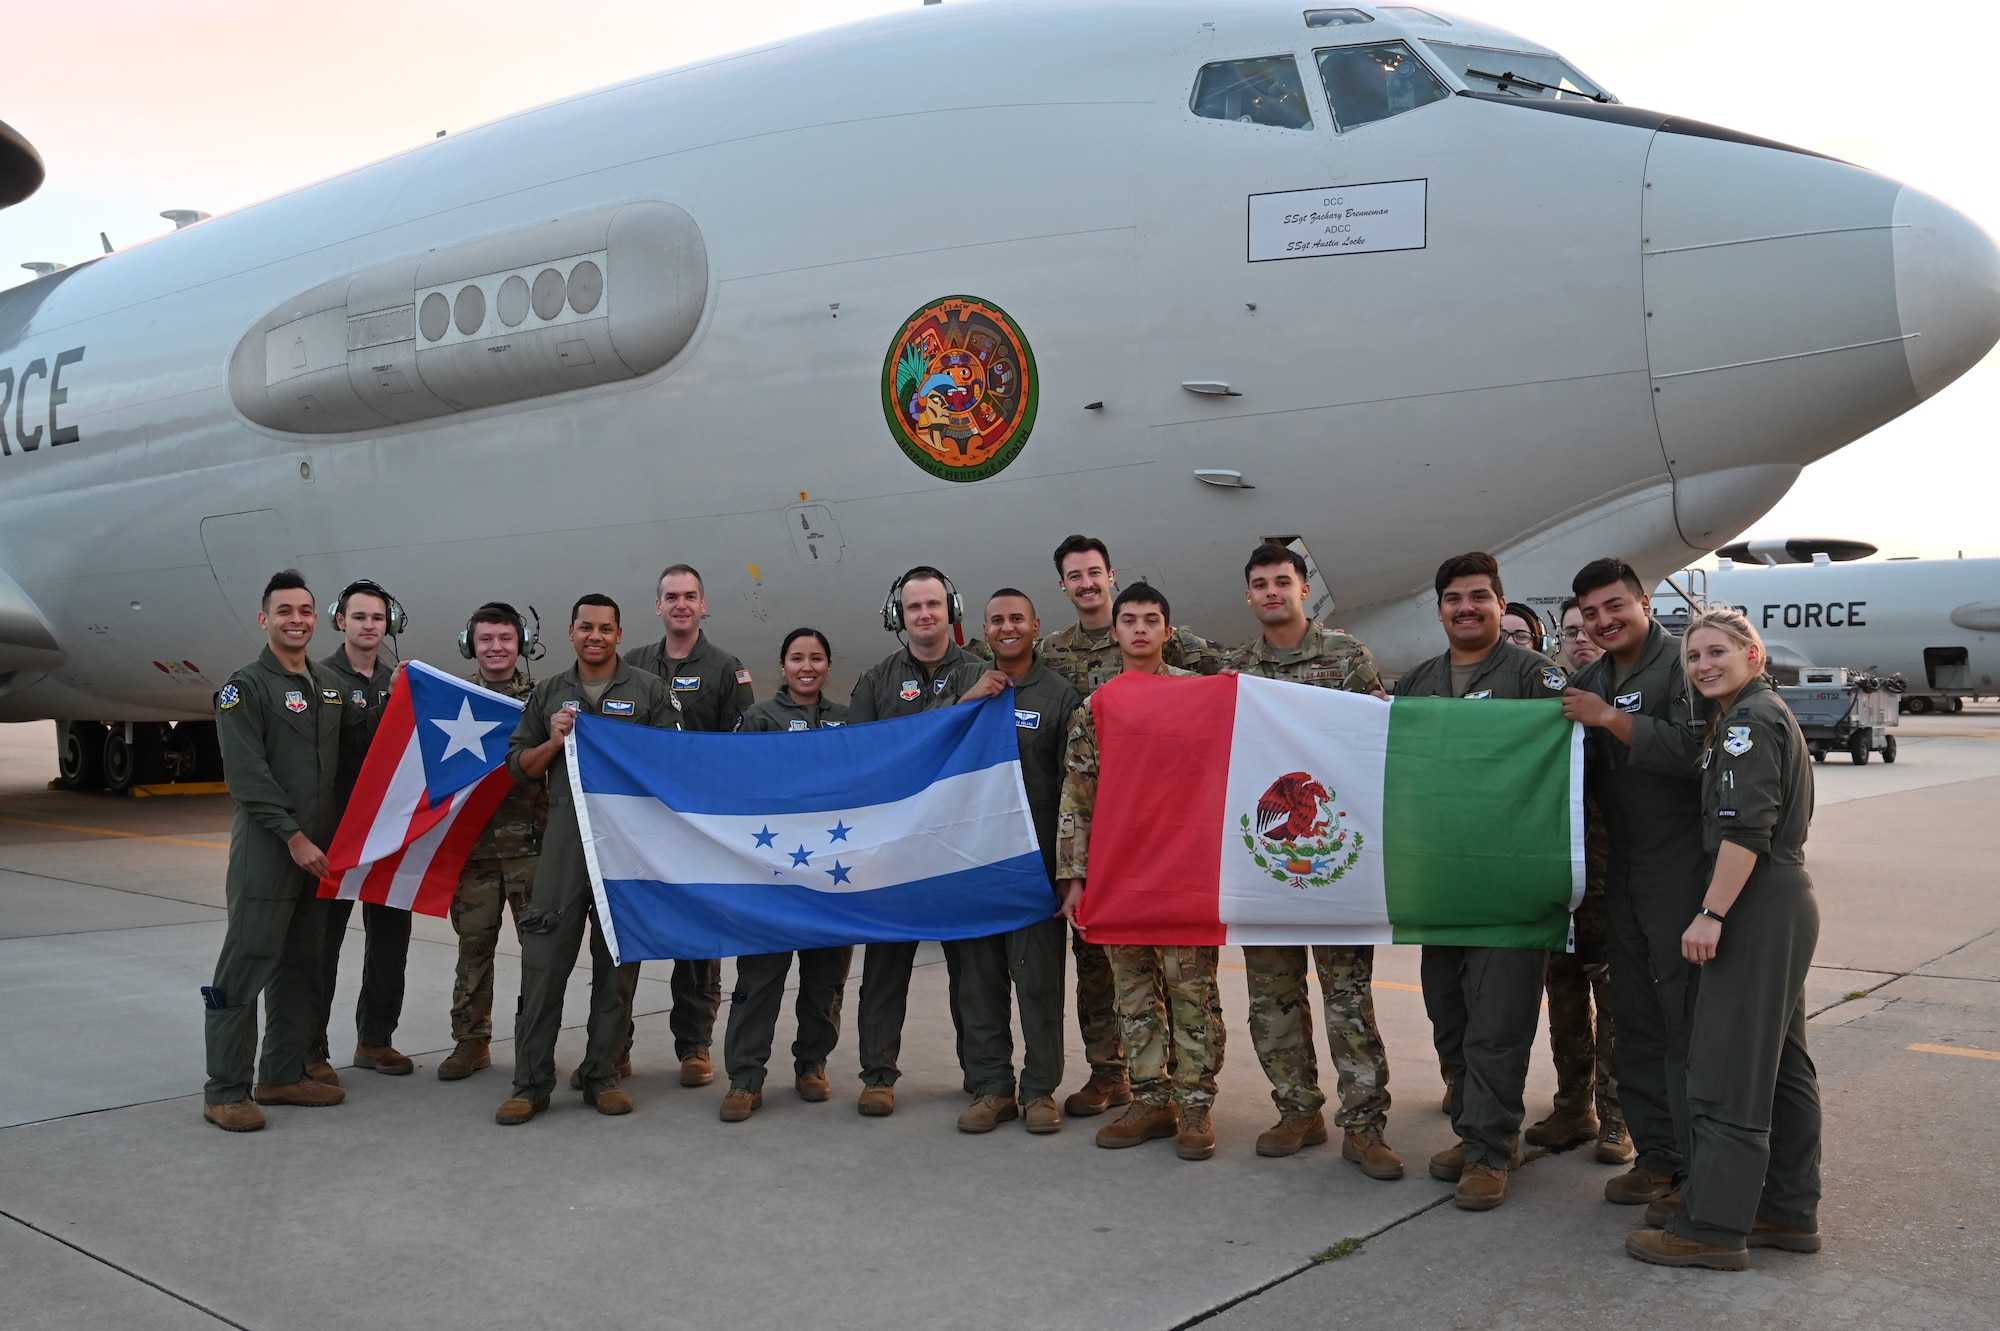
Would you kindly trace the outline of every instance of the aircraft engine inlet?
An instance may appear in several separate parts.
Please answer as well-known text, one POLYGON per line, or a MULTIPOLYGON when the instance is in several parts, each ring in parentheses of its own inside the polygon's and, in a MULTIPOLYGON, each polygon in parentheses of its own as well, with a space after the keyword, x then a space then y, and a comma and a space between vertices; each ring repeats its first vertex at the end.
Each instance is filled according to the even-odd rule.
POLYGON ((232 353, 228 382, 235 405, 249 420, 275 430, 312 434, 357 432, 642 376, 662 367, 687 345, 700 319, 707 293, 708 267, 704 242, 694 220, 676 205, 648 200, 600 210, 378 266, 312 288, 270 312, 247 332, 232 353))

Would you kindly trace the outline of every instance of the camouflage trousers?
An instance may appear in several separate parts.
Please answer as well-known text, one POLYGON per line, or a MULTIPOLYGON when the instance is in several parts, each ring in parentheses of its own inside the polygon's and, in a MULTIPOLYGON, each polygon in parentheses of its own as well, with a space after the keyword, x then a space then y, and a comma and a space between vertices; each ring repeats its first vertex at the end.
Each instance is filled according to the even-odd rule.
MULTIPOLYGON (((1283 1117, 1309 1117, 1320 1110, 1327 1098, 1320 1089, 1306 973, 1306 949, 1301 946, 1245 946, 1244 953, 1249 1001, 1249 1024, 1256 1055, 1272 1085, 1272 1097, 1283 1117)), ((1371 946, 1316 946, 1311 949, 1322 991, 1331 1059, 1336 1070, 1339 1105, 1333 1118, 1343 1131, 1384 1124, 1390 1104, 1386 1055, 1376 1021, 1371 992, 1374 951, 1371 946)))
POLYGON ((1608 957, 1608 921, 1602 889, 1587 892, 1574 916, 1575 952, 1551 954, 1546 982, 1550 1047, 1557 1077, 1554 1109, 1557 1114, 1580 1115, 1594 1105, 1601 1125, 1623 1123, 1613 1068, 1614 1028, 1608 957))
POLYGON ((1072 949, 1076 965, 1075 989, 1078 1024, 1086 1058, 1093 1075, 1101 1079, 1122 1080, 1127 1076, 1119 1019, 1115 1006, 1113 970, 1104 945, 1087 942, 1072 925, 1072 949))
POLYGON ((459 941, 451 1016, 453 1040, 490 1040, 496 948, 506 907, 511 905, 519 942, 519 916, 530 900, 539 857, 468 860, 463 870, 450 908, 450 918, 459 941))
POLYGON ((1184 1106, 1212 1106, 1216 1093, 1216 1077, 1223 1064, 1225 1037, 1217 978, 1218 948, 1211 946, 1143 946, 1111 945, 1105 948, 1113 975, 1116 1006, 1134 1101, 1159 1105, 1175 1102, 1184 1106), (1170 1069, 1169 1044, 1175 1055, 1170 1069))

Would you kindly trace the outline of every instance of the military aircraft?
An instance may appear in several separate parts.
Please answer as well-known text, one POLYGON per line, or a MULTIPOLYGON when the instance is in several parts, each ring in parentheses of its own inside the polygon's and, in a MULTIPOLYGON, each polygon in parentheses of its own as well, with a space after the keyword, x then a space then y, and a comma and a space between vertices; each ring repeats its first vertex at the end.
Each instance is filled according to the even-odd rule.
POLYGON ((1313 7, 1278 0, 996 1, 923 6, 634 80, 522 113, 0 293, 0 719, 63 718, 66 779, 120 784, 197 753, 208 714, 216 687, 257 648, 257 595, 271 570, 295 564, 327 595, 357 575, 386 583, 410 615, 403 653, 445 660, 468 611, 496 596, 561 620, 578 593, 611 592, 642 642, 658 569, 685 560, 706 574, 713 636, 764 674, 784 631, 809 622, 829 632, 847 678, 893 647, 876 611, 894 575, 920 561, 954 572, 971 608, 1003 582, 1045 591, 1050 628, 1064 620, 1045 551, 1077 529, 1106 538, 1123 577, 1161 584, 1182 622, 1232 642, 1248 634, 1238 569, 1258 539, 1299 542, 1319 570, 1316 609, 1369 640, 1390 670, 1438 650, 1429 578, 1442 556, 1479 547, 1501 556, 1511 595, 1558 594, 1580 562, 1612 550, 1661 575, 1735 535, 1783 495, 1804 466, 1936 394, 2000 339, 2000 256, 1986 233, 1943 203, 1864 169, 1735 131, 1629 106, 1549 48, 1470 19, 1410 4, 1313 7))

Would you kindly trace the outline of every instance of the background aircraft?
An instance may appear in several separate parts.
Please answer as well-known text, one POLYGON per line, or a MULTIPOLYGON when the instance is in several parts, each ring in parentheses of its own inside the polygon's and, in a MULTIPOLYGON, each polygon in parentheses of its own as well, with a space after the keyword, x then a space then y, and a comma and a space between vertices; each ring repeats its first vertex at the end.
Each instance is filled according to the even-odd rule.
POLYGON ((1783 495, 1803 466, 1938 392, 2000 338, 2000 256, 1977 226, 1934 199, 1858 168, 1714 127, 1624 106, 1547 48, 1473 21, 1410 6, 1025 3, 922 7, 557 102, 0 293, 0 719, 69 718, 67 770, 84 778, 99 746, 122 774, 203 742, 136 723, 207 716, 213 689, 256 648, 256 593, 272 568, 296 563, 326 596, 355 575, 386 582, 412 616, 403 652, 445 661, 466 612, 492 596, 540 607, 554 627, 584 589, 617 595, 640 642, 658 568, 685 559, 707 573, 714 635, 760 671, 794 623, 826 628, 846 679, 892 646, 874 614, 892 577, 916 561, 953 571, 972 606, 1001 582, 1043 589, 1051 625, 1063 619, 1044 552, 1072 529, 1104 536, 1124 576, 1163 584, 1182 620, 1228 641, 1244 636, 1240 560, 1261 537, 1300 541, 1319 568, 1320 610, 1368 639, 1391 670, 1438 649, 1429 575, 1445 553, 1494 549, 1516 597, 1559 595, 1576 565, 1609 549, 1662 574, 1734 535, 1783 495))

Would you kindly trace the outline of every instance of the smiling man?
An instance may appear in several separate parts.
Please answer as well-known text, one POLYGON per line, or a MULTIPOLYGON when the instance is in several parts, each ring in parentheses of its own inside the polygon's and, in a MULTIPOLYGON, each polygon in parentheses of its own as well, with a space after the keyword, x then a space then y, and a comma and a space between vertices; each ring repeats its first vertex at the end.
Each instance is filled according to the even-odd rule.
POLYGON ((1686 1072, 1695 969, 1681 956, 1680 937, 1707 887, 1707 859, 1702 839, 1699 766, 1708 711, 1689 687, 1681 644, 1652 618, 1643 582, 1625 561, 1605 557, 1580 569, 1572 584, 1585 630, 1604 654, 1584 669, 1564 698, 1564 714, 1588 727, 1585 785, 1605 821, 1610 845, 1604 899, 1610 922, 1609 964, 1617 1034, 1615 1054, 1620 1102, 1638 1155, 1631 1170, 1606 1183, 1606 1200, 1631 1205, 1665 1203, 1686 1175, 1689 1135, 1686 1072))

